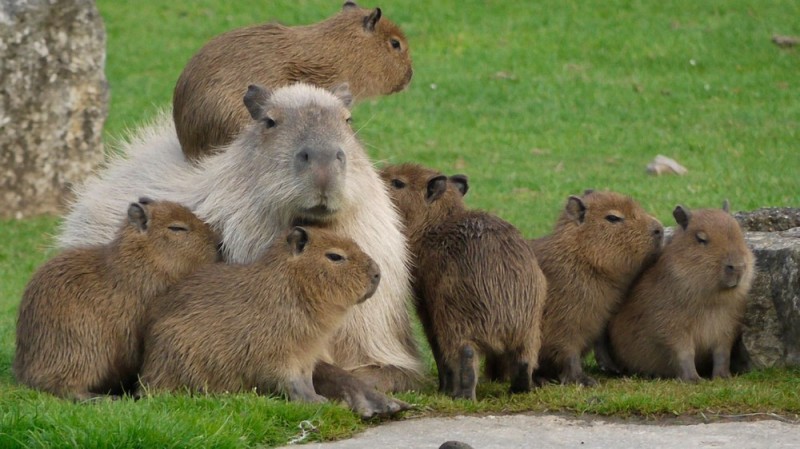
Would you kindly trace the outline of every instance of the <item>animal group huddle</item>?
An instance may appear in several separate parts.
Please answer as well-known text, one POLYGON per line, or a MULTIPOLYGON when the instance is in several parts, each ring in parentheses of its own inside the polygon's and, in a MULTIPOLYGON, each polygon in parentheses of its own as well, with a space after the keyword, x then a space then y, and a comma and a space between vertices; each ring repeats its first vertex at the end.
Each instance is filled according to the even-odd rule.
POLYGON ((728 208, 690 211, 678 205, 673 214, 679 226, 665 245, 662 225, 628 196, 591 190, 569 197, 551 234, 529 242, 511 224, 489 213, 465 208, 468 179, 410 163, 375 168, 350 127, 350 107, 355 100, 401 91, 413 74, 405 36, 376 9, 363 9, 347 1, 340 14, 303 28, 269 24, 228 32, 210 41, 189 61, 175 88, 172 117, 163 116, 138 131, 114 160, 80 188, 58 235, 63 252, 42 266, 29 281, 20 305, 14 373, 19 383, 77 400, 127 393, 144 395, 159 391, 279 393, 294 401, 342 400, 363 417, 396 413, 409 405, 384 393, 414 389, 425 379, 407 305, 412 298, 436 361, 441 392, 474 400, 480 356, 485 356, 485 376, 510 382, 511 392, 526 392, 540 382, 595 384, 582 370, 582 358, 594 347, 598 362, 608 370, 697 381, 700 373, 729 377, 730 354, 753 275, 753 258, 728 208))

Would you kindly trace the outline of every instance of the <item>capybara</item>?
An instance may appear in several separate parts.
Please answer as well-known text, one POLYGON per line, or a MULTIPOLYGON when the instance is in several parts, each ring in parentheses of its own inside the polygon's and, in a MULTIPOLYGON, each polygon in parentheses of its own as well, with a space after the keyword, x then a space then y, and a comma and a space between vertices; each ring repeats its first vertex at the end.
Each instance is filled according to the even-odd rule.
POLYGON ((310 25, 289 27, 274 22, 233 30, 213 38, 192 57, 178 79, 173 96, 173 115, 178 137, 187 158, 196 161, 230 143, 251 119, 241 107, 241 95, 252 82, 272 89, 303 81, 326 89, 347 82, 356 100, 398 92, 407 86, 412 76, 412 64, 406 39, 401 29, 383 16, 380 8, 364 9, 347 0, 339 13, 321 22, 310 25))
POLYGON ((170 202, 152 202, 143 198, 127 208, 127 219, 118 231, 115 239, 108 244, 69 249, 44 264, 29 281, 21 301, 17 326, 16 355, 13 366, 14 375, 20 383, 63 397, 82 400, 110 393, 117 394, 131 390, 140 366, 142 346, 141 332, 146 312, 158 295, 199 267, 217 260, 219 239, 213 231, 184 207, 170 202))
POLYGON ((547 279, 548 291, 542 321, 542 347, 539 354, 539 376, 544 379, 558 379, 562 383, 577 383, 588 386, 596 384, 595 380, 583 372, 582 359, 607 326, 609 318, 619 305, 631 284, 646 266, 652 263, 659 253, 663 236, 663 228, 659 221, 645 212, 639 204, 629 197, 613 192, 587 190, 583 195, 569 197, 552 234, 529 242, 547 279))
POLYGON ((325 399, 316 394, 312 382, 312 370, 326 349, 329 337, 337 329, 353 306, 373 295, 380 281, 380 269, 350 238, 341 238, 327 230, 295 227, 283 238, 276 239, 260 258, 250 264, 218 264, 201 269, 171 289, 151 310, 144 338, 145 349, 141 375, 142 389, 175 391, 184 388, 195 391, 216 392, 256 391, 262 394, 283 393, 292 401, 319 402, 325 399))
POLYGON ((469 188, 467 178, 462 175, 447 177, 436 171, 416 164, 386 166, 380 174, 389 187, 392 199, 404 220, 412 259, 412 283, 418 311, 436 360, 441 390, 455 397, 475 399, 480 352, 502 358, 509 361, 512 377, 511 392, 530 391, 533 370, 537 367, 540 341, 540 324, 547 288, 545 277, 525 239, 513 225, 487 212, 466 209, 463 198, 469 188))
POLYGON ((374 390, 406 390, 414 387, 421 378, 422 367, 413 335, 406 300, 411 296, 406 243, 400 220, 383 183, 349 125, 349 91, 341 86, 333 92, 305 84, 296 84, 271 91, 252 85, 244 96, 244 106, 251 112, 252 122, 227 149, 194 165, 184 159, 170 118, 162 116, 159 122, 140 131, 137 138, 123 148, 126 159, 117 159, 77 192, 76 199, 61 228, 60 244, 67 247, 103 242, 110 237, 112 224, 119 219, 113 210, 143 188, 150 197, 170 199, 186 205, 223 235, 222 253, 227 262, 248 263, 256 260, 271 242, 294 224, 320 225, 354 240, 381 268, 382 282, 371 300, 353 310, 330 342, 329 351, 336 366, 321 362, 314 374, 314 384, 319 395, 342 397, 363 416, 394 411, 398 402, 374 390))
POLYGON ((691 212, 685 207, 677 206, 673 213, 678 226, 656 263, 645 271, 633 287, 618 313, 610 320, 609 327, 613 358, 624 372, 661 377, 673 377, 689 382, 699 381, 698 366, 703 373, 705 368, 713 366, 709 374, 713 377, 729 377, 731 349, 738 334, 745 310, 747 296, 754 274, 754 257, 746 245, 739 223, 727 212, 727 201, 723 209, 704 209, 691 212))

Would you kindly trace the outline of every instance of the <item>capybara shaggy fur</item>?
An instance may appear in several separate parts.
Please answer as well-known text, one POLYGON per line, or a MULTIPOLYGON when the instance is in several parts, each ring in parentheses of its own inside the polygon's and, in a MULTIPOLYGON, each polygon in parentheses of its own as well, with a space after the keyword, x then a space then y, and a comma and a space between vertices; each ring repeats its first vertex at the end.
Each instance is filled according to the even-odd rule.
POLYGON ((678 206, 673 213, 678 226, 655 265, 646 270, 634 286, 619 311, 610 321, 609 331, 614 359, 624 372, 663 377, 673 377, 690 382, 699 381, 698 366, 702 374, 708 366, 712 377, 729 377, 731 349, 738 334, 745 310, 747 296, 754 274, 754 257, 746 245, 739 223, 727 212, 727 203, 723 209, 704 209, 691 212, 686 207, 678 206))
POLYGON ((196 269, 218 259, 218 236, 185 207, 169 202, 151 202, 143 198, 127 207, 127 219, 109 244, 69 249, 44 264, 32 277, 23 295, 17 326, 16 355, 13 366, 14 375, 20 383, 63 397, 82 400, 110 393, 119 394, 132 388, 141 362, 141 331, 147 310, 158 295, 196 269))
POLYGON ((179 140, 187 157, 195 161, 220 149, 231 142, 251 119, 241 107, 241 96, 249 84, 256 83, 272 89, 303 81, 326 89, 347 82, 356 100, 398 92, 407 86, 412 76, 412 64, 405 35, 397 26, 382 16, 381 8, 365 9, 348 0, 339 13, 321 22, 310 25, 289 27, 274 23, 251 26, 227 32, 212 39, 191 58, 178 79, 173 95, 173 115, 179 140))
POLYGON ((588 190, 581 196, 570 196, 552 234, 529 242, 547 279, 548 291, 542 322, 542 346, 539 356, 539 374, 546 379, 558 379, 562 383, 578 383, 584 385, 595 385, 595 380, 583 373, 582 358, 605 329, 611 315, 619 305, 630 286, 646 265, 653 262, 661 247, 663 228, 659 221, 645 212, 639 204, 629 197, 613 192, 594 191, 588 190))
POLYGON ((283 393, 292 401, 317 402, 325 400, 317 395, 312 384, 312 371, 318 360, 324 355, 330 335, 337 329, 353 306, 373 295, 380 281, 380 269, 350 238, 341 238, 326 230, 295 227, 284 238, 276 239, 260 258, 251 264, 217 264, 200 270, 173 288, 152 308, 145 336, 145 350, 141 376, 142 389, 175 391, 184 388, 194 391, 217 392, 257 391, 262 394, 283 393))
MULTIPOLYGON (((341 396, 367 416, 371 408, 361 406, 385 400, 385 395, 374 395, 372 385, 383 391, 411 389, 417 384, 422 372, 406 302, 411 295, 406 243, 400 220, 383 183, 349 125, 349 92, 341 87, 333 92, 305 84, 295 84, 272 91, 252 85, 245 94, 242 108, 250 111, 252 123, 223 151, 193 165, 184 159, 170 119, 164 117, 154 126, 146 128, 122 150, 126 157, 118 159, 78 191, 77 198, 65 220, 59 237, 61 245, 69 247, 109 240, 113 223, 120 219, 113 210, 143 188, 149 197, 169 199, 186 205, 223 235, 222 253, 227 262, 246 263, 255 261, 276 237, 295 224, 323 226, 353 240, 380 266, 382 279, 373 299, 354 309, 330 341, 329 351, 334 363, 364 381, 346 383, 366 387, 341 396)), ((324 383, 336 389, 348 373, 341 370, 325 370, 336 379, 324 383)), ((391 401, 375 406, 377 414, 391 401)), ((315 372, 315 387, 320 373, 315 372)))
POLYGON ((546 280, 531 249, 517 229, 507 222, 486 212, 466 209, 463 198, 468 189, 467 177, 460 175, 447 177, 436 171, 416 164, 404 164, 384 167, 380 174, 389 187, 392 198, 404 220, 412 258, 413 285, 419 314, 437 363, 441 390, 456 397, 475 399, 480 352, 509 361, 512 377, 511 392, 530 391, 533 372, 537 365, 540 337, 540 323, 547 289, 546 280))

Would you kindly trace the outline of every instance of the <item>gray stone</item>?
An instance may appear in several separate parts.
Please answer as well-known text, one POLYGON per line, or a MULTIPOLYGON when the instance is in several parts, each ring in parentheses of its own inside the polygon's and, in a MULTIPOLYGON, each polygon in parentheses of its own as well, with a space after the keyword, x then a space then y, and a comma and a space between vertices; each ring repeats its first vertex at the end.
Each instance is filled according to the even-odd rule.
POLYGON ((774 207, 762 208, 752 211, 738 212, 733 215, 739 222, 743 230, 748 231, 770 232, 779 231, 783 231, 800 226, 800 208, 793 208, 785 207, 781 208, 774 207))
POLYGON ((757 271, 749 297, 740 344, 734 350, 734 367, 737 371, 775 367, 785 367, 800 366, 800 227, 782 232, 746 232, 746 240, 756 256, 756 267, 757 271))
POLYGON ((59 213, 72 185, 80 183, 103 160, 102 129, 107 112, 108 89, 104 74, 105 56, 105 33, 102 20, 93 0, 0 0, 0 118, 0 205, 0 217, 21 217, 46 213, 59 213))

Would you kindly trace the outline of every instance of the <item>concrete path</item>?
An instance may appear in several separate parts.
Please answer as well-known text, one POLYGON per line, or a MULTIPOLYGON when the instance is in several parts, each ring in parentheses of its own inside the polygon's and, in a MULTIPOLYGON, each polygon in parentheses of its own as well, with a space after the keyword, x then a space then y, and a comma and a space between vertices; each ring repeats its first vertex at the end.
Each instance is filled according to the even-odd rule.
POLYGON ((391 422, 370 429, 352 439, 331 443, 304 444, 303 448, 324 449, 344 448, 357 449, 384 449, 403 448, 436 449, 446 441, 455 440, 469 444, 473 449, 556 448, 602 448, 617 449, 640 448, 655 449, 726 448, 747 449, 751 448, 788 449, 800 449, 800 425, 773 420, 682 425, 678 424, 643 424, 621 421, 569 419, 557 416, 525 415, 503 416, 432 418, 391 422))

